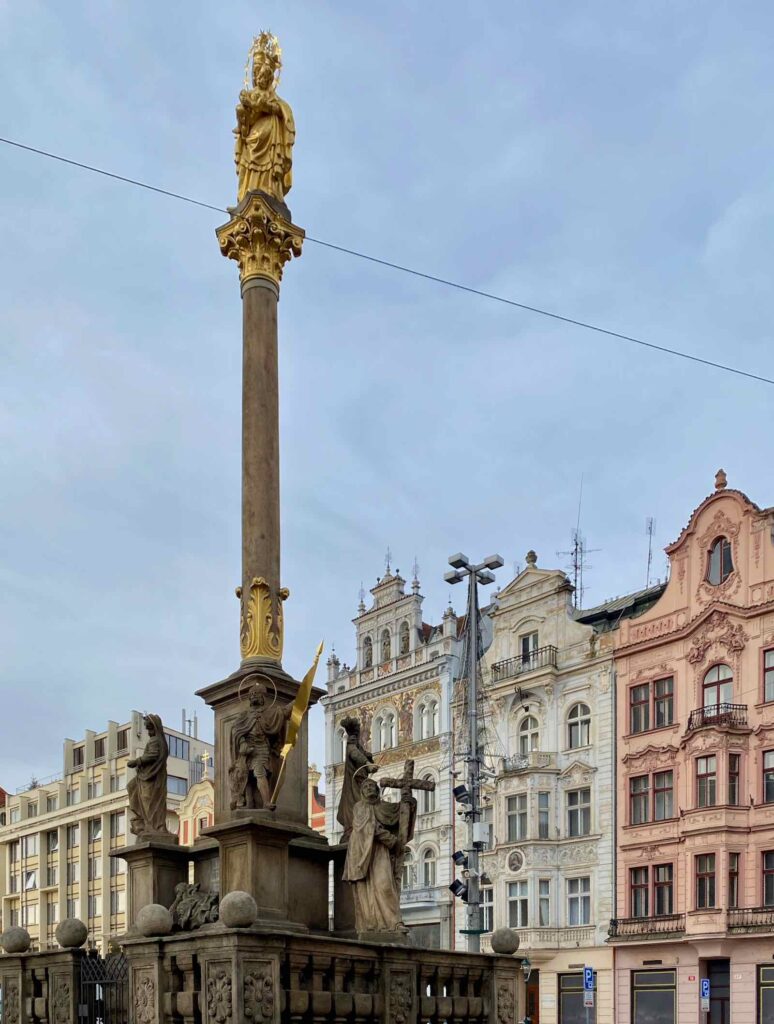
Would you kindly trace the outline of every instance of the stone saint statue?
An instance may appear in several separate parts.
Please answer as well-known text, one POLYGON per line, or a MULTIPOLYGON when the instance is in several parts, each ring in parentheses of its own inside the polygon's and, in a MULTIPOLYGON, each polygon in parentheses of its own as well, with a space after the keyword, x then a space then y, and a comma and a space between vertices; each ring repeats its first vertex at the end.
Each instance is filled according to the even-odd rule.
POLYGON ((167 769, 168 747, 160 717, 154 713, 144 716, 144 725, 150 737, 141 756, 127 762, 128 767, 136 769, 135 777, 129 781, 127 788, 129 804, 130 832, 143 839, 170 835, 166 825, 167 803, 167 769))
POLYGON ((254 40, 248 58, 252 87, 241 90, 236 111, 237 127, 233 130, 236 137, 235 160, 238 179, 238 202, 250 191, 261 190, 283 202, 292 185, 292 149, 295 138, 295 127, 291 107, 276 94, 281 66, 281 50, 277 38, 270 33, 264 32, 254 40))
POLYGON ((405 934, 407 929, 400 918, 400 874, 406 845, 412 837, 416 812, 416 799, 402 796, 399 804, 380 799, 378 784, 368 777, 361 785, 361 799, 354 804, 352 832, 348 844, 343 879, 353 885, 356 928, 359 934, 392 932, 405 934))
POLYGON ((337 820, 343 827, 341 842, 347 843, 352 830, 354 806, 361 797, 362 784, 370 773, 377 771, 372 754, 360 743, 361 723, 357 718, 347 717, 340 722, 347 735, 346 743, 344 777, 337 815, 337 820))
POLYGON ((266 687, 262 684, 255 684, 249 692, 249 708, 236 719, 231 730, 231 765, 229 769, 230 805, 232 810, 241 807, 275 809, 270 797, 281 767, 281 751, 285 738, 287 723, 293 709, 292 702, 282 707, 274 703, 266 707, 266 687))

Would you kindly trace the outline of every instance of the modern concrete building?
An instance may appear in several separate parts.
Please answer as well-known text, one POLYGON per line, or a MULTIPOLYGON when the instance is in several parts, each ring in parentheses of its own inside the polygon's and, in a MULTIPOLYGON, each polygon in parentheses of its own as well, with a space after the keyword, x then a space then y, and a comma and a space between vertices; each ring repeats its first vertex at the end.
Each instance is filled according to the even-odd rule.
MULTIPOLYGON (((405 923, 411 928, 415 944, 451 949, 455 932, 453 899, 448 887, 453 877, 451 856, 454 850, 454 815, 451 798, 450 709, 453 679, 458 673, 461 622, 449 607, 438 626, 423 622, 419 580, 414 577, 410 593, 405 593, 405 579, 389 570, 371 591, 373 603, 367 608, 362 594, 356 624, 357 663, 351 670, 333 655, 328 662, 328 695, 322 699, 326 720, 326 831, 330 842, 337 842, 342 830, 336 819, 343 775, 344 741, 340 720, 351 714, 362 722, 362 742, 373 751, 383 777, 391 767, 399 775, 406 759, 415 759, 415 777, 436 781, 436 791, 417 793, 419 804, 415 835, 403 872, 402 911, 405 923)), ((387 797, 397 799, 398 791, 387 791, 387 797)))
MULTIPOLYGON (((43 949, 55 946, 54 933, 58 922, 66 917, 80 917, 88 926, 90 943, 104 951, 110 936, 126 930, 125 862, 109 856, 110 850, 134 841, 128 830, 127 783, 134 773, 126 763, 141 753, 148 738, 140 712, 132 712, 130 720, 120 725, 111 721, 103 732, 88 731, 82 740, 64 740, 63 772, 52 779, 36 780, 25 790, 7 796, 5 825, 0 826, 0 902, 3 928, 22 924, 33 938, 33 948, 43 949)), ((182 731, 165 729, 170 750, 168 765, 169 815, 168 828, 178 831, 177 811, 191 785, 201 779, 203 754, 212 755, 212 745, 182 731)))
POLYGON ((609 932, 616 959, 615 1019, 619 1024, 679 1021, 771 1023, 774 1019, 774 594, 774 508, 761 509, 738 490, 729 489, 721 470, 713 492, 696 508, 677 540, 666 549, 672 569, 662 598, 640 618, 622 622, 615 632, 618 734, 618 807, 617 911, 609 932), (701 983, 709 981, 708 1015, 702 1015, 701 983))
MULTIPOLYGON (((539 568, 535 552, 528 552, 525 569, 498 594, 492 613, 493 639, 482 668, 488 765, 494 776, 486 790, 492 842, 482 856, 484 927, 490 930, 509 926, 520 934, 519 958, 528 960, 532 969, 519 1002, 531 1020, 543 1024, 613 1020, 613 951, 607 943, 609 916, 613 910, 615 717, 614 712, 613 646, 608 622, 641 613, 664 589, 660 588, 618 600, 612 613, 608 604, 582 614, 573 605, 573 587, 562 570, 539 568), (582 967, 592 967, 596 981, 595 1007, 587 1015, 583 1005, 582 967)), ((490 950, 489 935, 482 936, 482 949, 490 950)))

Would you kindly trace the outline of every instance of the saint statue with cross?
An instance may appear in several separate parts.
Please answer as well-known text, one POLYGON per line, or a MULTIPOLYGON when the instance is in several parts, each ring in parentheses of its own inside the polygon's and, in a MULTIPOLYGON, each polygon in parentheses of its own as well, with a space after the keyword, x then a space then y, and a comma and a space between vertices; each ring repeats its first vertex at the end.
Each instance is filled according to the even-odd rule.
POLYGON ((417 806, 412 790, 434 790, 434 781, 414 779, 414 760, 405 762, 403 777, 380 779, 381 789, 397 789, 401 792, 399 804, 379 798, 379 785, 371 778, 365 778, 360 787, 360 799, 354 804, 352 829, 347 850, 343 879, 353 884, 356 929, 361 936, 403 933, 407 932, 400 915, 400 890, 402 869, 407 845, 413 837, 417 806))

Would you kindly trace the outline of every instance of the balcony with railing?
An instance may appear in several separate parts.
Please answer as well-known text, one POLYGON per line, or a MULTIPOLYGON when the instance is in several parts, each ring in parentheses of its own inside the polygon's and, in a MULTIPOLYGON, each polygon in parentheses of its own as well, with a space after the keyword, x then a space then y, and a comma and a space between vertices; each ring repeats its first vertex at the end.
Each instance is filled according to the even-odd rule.
POLYGON ((541 669, 549 667, 556 668, 558 651, 555 645, 545 645, 527 653, 495 663, 492 667, 492 681, 496 682, 517 677, 541 669))
POLYGON ((548 770, 556 767, 556 752, 551 752, 534 750, 524 754, 513 755, 504 757, 502 763, 502 773, 507 774, 538 770, 548 770))
POLYGON ((685 914, 673 914, 648 917, 640 917, 617 919, 611 919, 608 934, 611 939, 660 939, 679 936, 685 933, 685 914))
POLYGON ((708 726, 715 726, 729 728, 747 728, 747 705, 743 704, 720 703, 707 706, 693 710, 690 715, 688 725, 688 732, 708 726))
POLYGON ((733 933, 758 932, 774 932, 774 906, 764 906, 752 908, 732 908, 728 910, 727 923, 728 931, 733 933))

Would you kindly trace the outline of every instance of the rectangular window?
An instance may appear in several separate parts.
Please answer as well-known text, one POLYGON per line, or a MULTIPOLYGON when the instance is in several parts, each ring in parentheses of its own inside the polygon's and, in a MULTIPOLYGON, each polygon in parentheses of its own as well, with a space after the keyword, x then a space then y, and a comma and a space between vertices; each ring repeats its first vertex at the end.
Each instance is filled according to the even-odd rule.
POLYGON ((716 907, 715 878, 715 854, 696 855, 695 862, 696 884, 696 909, 708 909, 716 907))
POLYGON ((765 751, 763 757, 763 796, 764 802, 769 803, 774 802, 774 751, 765 751))
POLYGON ((567 802, 568 836, 573 837, 589 835, 591 831, 591 808, 590 787, 578 790, 567 792, 567 802))
POLYGON ((101 917, 102 913, 102 896, 99 894, 90 894, 88 897, 88 917, 90 918, 101 917))
POLYGON ((656 728, 671 725, 674 719, 674 680, 672 676, 654 681, 654 724, 656 728))
POLYGON ((650 684, 646 683, 630 688, 630 733, 636 733, 648 730, 650 726, 650 684))
POLYGON ((630 779, 630 824, 636 825, 649 821, 649 775, 642 775, 630 779))
POLYGON ((548 839, 550 836, 550 792, 538 792, 538 839, 548 839))
POLYGON ((10 823, 18 823, 20 820, 20 808, 17 806, 10 808, 10 823))
POLYGON ((184 778, 171 775, 168 775, 167 780, 167 789, 168 793, 185 796, 187 792, 188 786, 187 780, 184 778))
POLYGON ((102 860, 100 856, 93 857, 89 857, 88 866, 88 877, 89 881, 94 881, 100 879, 102 876, 102 860))
POLYGON ((94 740, 94 760, 103 760, 105 757, 106 738, 102 737, 94 740))
POLYGON ((70 918, 79 917, 80 913, 80 899, 77 897, 67 899, 67 916, 70 918))
POLYGON ((59 837, 58 830, 52 830, 46 833, 46 847, 49 854, 57 851, 59 847, 59 837))
POLYGON ((53 887, 58 885, 59 877, 58 865, 51 865, 47 867, 46 883, 48 887, 53 887))
POLYGON ((112 889, 110 893, 111 914, 116 915, 116 914, 125 913, 126 903, 126 898, 125 890, 121 889, 112 889))
POLYGON ((18 840, 9 844, 9 861, 12 863, 17 863, 20 858, 20 843, 18 840))
POLYGON ((72 806, 80 803, 80 787, 77 785, 68 788, 66 794, 66 802, 67 806, 72 806))
POLYGON ((704 807, 715 806, 716 802, 716 755, 696 758, 696 777, 697 807, 704 807))
POLYGON ((656 916, 672 915, 673 911, 673 864, 655 865, 653 869, 654 889, 654 912, 656 916))
POLYGON ((9 877, 9 891, 12 893, 16 893, 20 891, 20 877, 18 873, 12 873, 9 877))
MULTIPOLYGON (((562 974, 558 976, 559 994, 559 1024, 596 1024, 596 998, 594 1008, 584 1008, 583 974, 579 973, 571 974, 562 974)), ((596 974, 594 971, 594 991, 597 987, 596 974)))
POLYGON ((58 810, 58 797, 55 795, 49 795, 46 799, 46 808, 47 812, 52 812, 58 810))
POLYGON ((653 782, 654 794, 654 820, 659 821, 673 818, 673 791, 674 781, 673 770, 655 773, 653 782))
POLYGON ((67 844, 68 850, 78 846, 80 841, 80 828, 78 824, 72 824, 67 826, 67 844))
POLYGON ((121 791, 126 788, 126 775, 123 771, 110 776, 110 792, 113 793, 121 791))
POLYGON ((102 839, 102 821, 101 817, 90 818, 88 822, 88 842, 93 843, 102 839))
POLYGON ((27 810, 27 818, 36 817, 38 814, 38 801, 31 802, 28 803, 27 810))
POLYGON ((739 882, 740 854, 737 852, 730 852, 728 856, 728 899, 727 904, 729 908, 734 908, 738 907, 739 893, 739 882))
POLYGON ((46 901, 46 917, 48 925, 56 925, 59 921, 59 907, 57 898, 49 896, 46 901))
POLYGON ((87 783, 87 799, 94 799, 103 796, 103 783, 101 777, 97 777, 87 783))
POLYGON ((519 794, 507 798, 507 829, 509 842, 521 841, 527 839, 527 794, 519 794))
POLYGON ((728 759, 728 795, 727 802, 731 805, 738 805, 740 793, 740 775, 741 755, 737 753, 730 753, 728 759))
POLYGON ((21 842, 22 857, 33 857, 38 855, 39 847, 37 834, 23 836, 21 842))
POLYGON ((548 927, 550 924, 550 879, 539 879, 538 884, 538 927, 548 927))
POLYGON ((764 906, 774 906, 774 851, 763 852, 763 900, 764 906))
POLYGON ((117 753, 124 753, 128 751, 129 747, 129 728, 123 728, 117 731, 117 753))
POLYGON ((23 873, 23 885, 25 891, 36 890, 38 887, 38 876, 36 870, 28 870, 23 873))
POLYGON ((567 879, 567 922, 569 926, 589 925, 591 916, 590 911, 590 877, 585 877, 567 879))
POLYGON ((764 701, 774 701, 774 649, 764 651, 763 660, 764 688, 764 701))
POLYGON ((74 861, 67 861, 66 878, 67 885, 74 885, 78 880, 78 862, 74 861))
POLYGON ((632 917, 647 917, 649 913, 649 867, 630 868, 630 901, 632 917))
POLYGON ((527 881, 512 882, 508 883, 508 912, 509 928, 528 928, 528 908, 527 881))
POLYGON ((73 767, 75 768, 82 767, 84 763, 84 746, 73 747, 73 767))
POLYGON ((524 635, 520 639, 521 659, 524 664, 530 664, 539 646, 539 640, 537 631, 524 635))
POLYGON ((165 737, 167 741, 169 749, 169 756, 179 758, 187 761, 190 760, 190 744, 189 740, 178 737, 169 733, 165 733, 165 737))
POLYGON ((126 863, 120 857, 110 857, 110 877, 117 877, 126 873, 126 863))
POLYGON ((110 835, 112 839, 114 839, 124 835, 126 830, 126 816, 124 811, 110 813, 110 835))
POLYGON ((25 927, 38 924, 38 902, 33 902, 22 907, 22 923, 25 927))
POLYGON ((660 1024, 675 1024, 677 1017, 677 1000, 676 996, 677 984, 676 970, 640 970, 632 971, 632 982, 631 986, 632 998, 632 1024, 651 1024, 657 1020, 660 1024))
POLYGON ((758 1013, 757 1020, 758 1024, 774 1024, 774 967, 759 965, 758 970, 758 1013))
POLYGON ((20 920, 20 914, 18 902, 11 905, 10 914, 10 924, 15 927, 19 926, 20 920))

